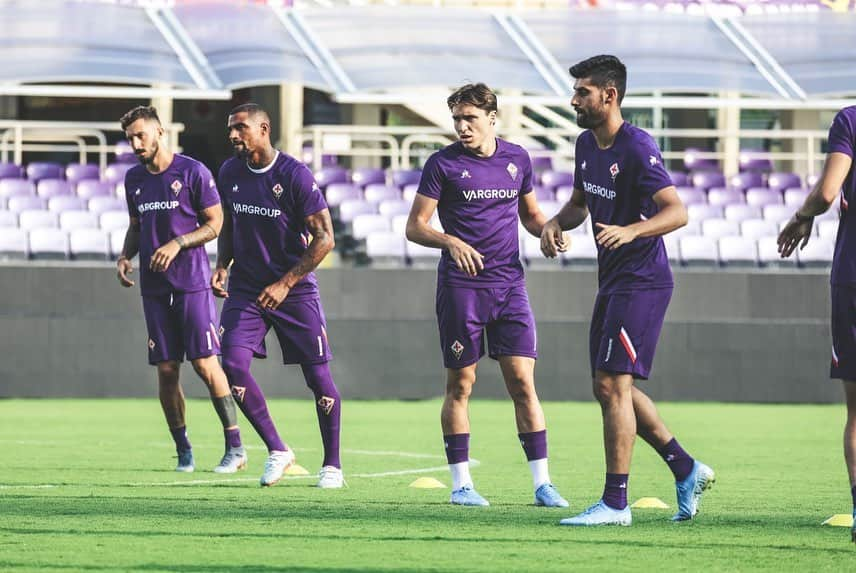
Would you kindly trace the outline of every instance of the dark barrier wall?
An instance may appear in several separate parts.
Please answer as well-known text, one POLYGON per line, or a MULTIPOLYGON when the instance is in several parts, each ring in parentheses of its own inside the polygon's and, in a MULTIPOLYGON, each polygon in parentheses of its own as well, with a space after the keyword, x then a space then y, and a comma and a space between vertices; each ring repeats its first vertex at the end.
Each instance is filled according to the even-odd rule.
MULTIPOLYGON (((828 274, 802 271, 752 272, 677 270, 676 288, 659 344, 652 377, 642 385, 657 399, 771 402, 831 402, 841 400, 840 384, 827 379, 830 352, 828 274)), ((61 264, 0 266, 0 397, 48 397, 155 396, 155 371, 146 364, 146 335, 138 288, 120 288, 112 266, 61 264)), ((425 399, 443 394, 444 379, 434 314, 435 271, 427 270, 375 269, 327 269, 318 272, 334 356, 333 373, 344 397, 425 399)), ((588 349, 588 323, 596 289, 596 277, 593 271, 542 270, 527 274, 530 297, 538 322, 537 385, 541 398, 552 400, 591 400, 588 349)), ((278 343, 268 336, 269 359, 256 361, 252 370, 269 396, 308 397, 298 366, 282 367, 278 343)), ((486 357, 480 364, 475 397, 501 397, 506 395, 497 365, 486 357)), ((188 364, 181 370, 187 394, 204 397, 206 391, 188 364)))

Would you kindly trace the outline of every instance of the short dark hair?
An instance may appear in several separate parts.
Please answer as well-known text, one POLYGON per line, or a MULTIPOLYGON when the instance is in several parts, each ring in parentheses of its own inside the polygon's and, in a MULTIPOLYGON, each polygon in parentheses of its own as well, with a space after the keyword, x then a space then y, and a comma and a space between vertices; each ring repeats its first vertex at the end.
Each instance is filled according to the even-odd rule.
POLYGON ((465 104, 472 105, 487 112, 497 111, 497 99, 495 94, 488 86, 482 83, 464 85, 453 92, 447 99, 447 104, 450 110, 457 105, 465 104))
POLYGON ((233 108, 229 113, 230 116, 239 113, 245 112, 250 116, 254 116, 258 114, 262 114, 264 120, 270 125, 271 122, 270 117, 266 110, 262 108, 259 104, 250 102, 248 103, 241 104, 233 108))
POLYGON ((139 119, 153 120, 160 124, 160 121, 155 107, 151 106, 137 106, 125 113, 120 119, 120 123, 123 130, 125 130, 133 123, 139 119))
POLYGON ((618 102, 620 106, 626 91, 627 75, 626 66, 614 55, 597 55, 577 63, 569 68, 570 75, 575 79, 590 78, 593 84, 602 89, 611 86, 616 88, 618 93, 618 102))

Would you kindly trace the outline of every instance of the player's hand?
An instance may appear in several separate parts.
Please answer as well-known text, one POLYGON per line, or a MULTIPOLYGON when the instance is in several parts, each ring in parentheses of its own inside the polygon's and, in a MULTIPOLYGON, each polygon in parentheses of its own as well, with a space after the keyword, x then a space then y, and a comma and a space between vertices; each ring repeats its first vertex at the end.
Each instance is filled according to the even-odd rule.
POLYGON ((549 258, 555 258, 558 253, 567 251, 570 245, 569 241, 567 241, 559 224, 555 219, 550 219, 543 227, 541 235, 541 250, 544 255, 549 258))
POLYGON ((483 256, 468 244, 455 237, 451 237, 451 241, 448 250, 451 257, 459 269, 470 276, 476 276, 480 271, 484 269, 483 256))
POLYGON ((228 276, 228 271, 224 268, 216 268, 213 273, 211 279, 211 286, 214 295, 220 298, 226 298, 229 296, 225 286, 228 276))
POLYGON ((629 227, 614 225, 609 225, 602 223, 596 223, 596 226, 601 229, 595 237, 597 243, 610 250, 615 250, 621 246, 629 243, 636 239, 638 235, 636 231, 629 227))
POLYGON ((133 264, 127 257, 120 257, 117 262, 117 277, 121 285, 125 287, 130 287, 136 283, 127 276, 133 273, 133 264))
POLYGON ((182 249, 174 239, 169 241, 157 249, 153 254, 150 260, 150 269, 155 272, 162 272, 166 271, 171 263, 182 249))
POLYGON ((284 301, 291 289, 283 283, 278 281, 268 286, 264 289, 256 300, 256 304, 263 309, 268 310, 272 310, 278 308, 280 304, 284 301))
POLYGON ((807 219, 800 221, 795 214, 788 222, 779 235, 777 240, 778 248, 781 257, 785 258, 791 255, 799 244, 800 251, 805 247, 809 240, 812 231, 814 220, 813 218, 807 219))

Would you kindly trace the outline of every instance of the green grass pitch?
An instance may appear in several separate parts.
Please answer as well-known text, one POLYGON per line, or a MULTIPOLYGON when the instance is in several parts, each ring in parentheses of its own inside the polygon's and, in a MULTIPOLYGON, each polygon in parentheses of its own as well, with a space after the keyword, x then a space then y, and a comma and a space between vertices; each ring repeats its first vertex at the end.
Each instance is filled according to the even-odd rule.
MULTIPOLYGON (((851 506, 841 450, 844 406, 691 404, 661 403, 660 411, 685 448, 717 470, 717 485, 703 498, 701 514, 692 523, 674 524, 668 521, 675 505, 673 481, 665 465, 645 443, 637 441, 630 483, 630 498, 656 496, 671 505, 671 510, 635 510, 633 527, 585 529, 558 527, 558 520, 584 509, 600 495, 603 477, 600 412, 595 403, 546 403, 552 479, 571 504, 570 511, 533 507, 530 474, 515 434, 512 403, 474 399, 471 404, 472 435, 471 456, 481 462, 472 472, 478 489, 493 505, 488 508, 449 507, 449 489, 418 490, 407 486, 419 476, 432 476, 449 485, 439 427, 439 402, 345 402, 343 414, 343 462, 349 487, 341 491, 317 490, 312 479, 292 478, 264 490, 257 483, 266 453, 248 423, 241 425, 250 456, 249 470, 230 477, 211 473, 222 452, 222 438, 213 409, 203 400, 188 403, 188 422, 198 464, 195 474, 175 474, 172 445, 156 400, 0 400, 0 571, 368 571, 847 571, 856 568, 856 551, 847 528, 820 526, 829 515, 849 512, 851 506)), ((322 455, 312 402, 276 400, 270 406, 284 437, 297 452, 299 463, 315 474, 322 455)))

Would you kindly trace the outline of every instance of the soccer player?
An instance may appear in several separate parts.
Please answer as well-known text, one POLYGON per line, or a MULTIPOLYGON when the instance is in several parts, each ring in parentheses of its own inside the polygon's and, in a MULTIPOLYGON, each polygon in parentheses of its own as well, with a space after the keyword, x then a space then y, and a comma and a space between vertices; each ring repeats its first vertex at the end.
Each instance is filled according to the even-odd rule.
MULTIPOLYGON (((798 245, 801 249, 808 243, 813 229, 814 217, 827 211, 842 191, 840 201, 840 219, 831 271, 831 317, 832 345, 830 378, 842 380, 845 393, 847 416, 844 432, 844 454, 850 481, 854 518, 856 518, 856 263, 856 223, 849 210, 849 202, 856 197, 856 178, 854 174, 853 159, 856 152, 856 105, 841 109, 834 119, 828 133, 828 153, 819 182, 781 232, 778 239, 779 251, 783 258, 791 255, 798 245)), ((850 536, 856 543, 856 521, 850 536)))
POLYGON ((119 121, 140 163, 126 172, 125 191, 130 220, 121 255, 117 261, 118 277, 121 286, 130 287, 135 284, 128 276, 134 270, 131 260, 138 252, 140 259, 140 287, 148 333, 149 363, 157 367, 160 401, 179 456, 176 471, 190 472, 194 470, 193 452, 186 432, 184 395, 179 382, 179 366, 185 355, 207 387, 216 411, 223 425, 226 442, 226 452, 214 471, 218 473, 233 473, 246 466, 247 457, 241 442, 234 399, 217 357, 220 353, 214 301, 209 283, 210 267, 203 245, 216 237, 222 225, 223 217, 215 182, 209 170, 201 163, 189 157, 174 153, 160 142, 164 132, 155 108, 140 106, 130 110, 119 121))
POLYGON ((262 390, 250 373, 252 357, 266 358, 265 335, 272 326, 280 342, 284 364, 300 364, 306 383, 314 394, 324 453, 317 486, 323 488, 340 488, 344 484, 339 453, 341 402, 328 364, 332 357, 327 338, 326 322, 313 270, 334 247, 333 225, 325 200, 309 169, 298 160, 274 148, 271 142, 271 122, 269 116, 259 105, 250 103, 233 108, 228 117, 227 132, 236 155, 222 164, 218 177, 222 201, 227 213, 218 244, 218 259, 212 281, 215 294, 226 298, 221 317, 223 365, 239 406, 267 445, 269 456, 260 482, 263 487, 275 484, 295 459, 294 454, 281 439, 270 416, 262 390))
POLYGON ((525 149, 495 137, 497 98, 485 84, 469 84, 458 89, 447 100, 459 141, 433 154, 426 163, 405 230, 408 240, 443 250, 439 264, 436 304, 442 354, 447 374, 446 390, 441 415, 446 454, 453 481, 451 504, 484 507, 490 503, 475 491, 469 469, 470 426, 468 416, 468 402, 476 376, 477 363, 484 354, 484 336, 487 331, 489 357, 498 360, 509 393, 514 403, 518 434, 533 476, 536 506, 564 507, 568 505, 552 484, 548 472, 545 418, 535 389, 536 329, 528 298, 518 247, 518 218, 528 232, 539 237, 545 220, 532 191, 532 167, 525 149), (444 232, 434 230, 429 221, 437 209, 444 232))
POLYGON ((678 510, 672 520, 691 520, 697 512, 700 496, 714 481, 714 471, 686 453, 663 423, 649 397, 634 385, 634 380, 647 380, 652 366, 655 348, 673 288, 673 279, 661 236, 686 224, 688 215, 663 165, 659 148, 648 134, 623 120, 620 107, 626 88, 626 68, 616 57, 604 55, 587 59, 569 68, 575 80, 572 102, 580 127, 587 128, 576 140, 574 189, 571 199, 544 227, 541 243, 544 254, 551 258, 568 247, 561 232, 579 226, 590 213, 598 249, 599 286, 590 329, 590 359, 594 393, 602 409, 607 477, 602 499, 581 514, 561 521, 563 525, 630 525, 632 520, 627 500, 628 478, 634 441, 637 433, 663 457, 676 479, 678 510))

